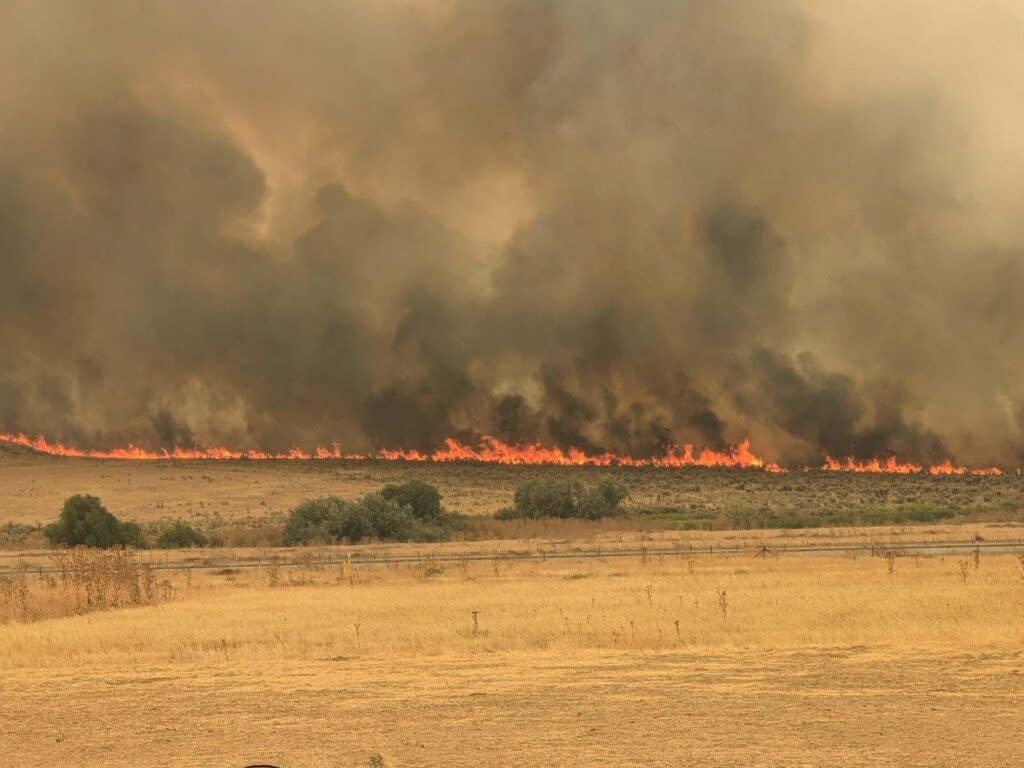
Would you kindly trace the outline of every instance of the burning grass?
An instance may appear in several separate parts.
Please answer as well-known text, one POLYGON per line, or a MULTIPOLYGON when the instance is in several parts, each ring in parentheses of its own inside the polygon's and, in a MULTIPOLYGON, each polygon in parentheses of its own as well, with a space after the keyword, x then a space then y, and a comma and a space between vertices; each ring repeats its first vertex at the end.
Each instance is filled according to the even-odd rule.
MULTIPOLYGON (((766 460, 752 450, 750 439, 744 439, 726 450, 698 449, 692 445, 668 446, 663 456, 639 457, 608 452, 589 453, 576 448, 549 447, 538 443, 510 444, 490 435, 481 435, 475 444, 467 444, 451 437, 444 439, 442 447, 430 452, 401 449, 383 449, 367 454, 344 452, 336 442, 329 448, 319 445, 310 451, 296 448, 281 452, 233 449, 225 447, 197 448, 145 449, 133 444, 106 450, 84 449, 48 440, 42 435, 31 437, 22 433, 0 433, 0 444, 23 447, 44 455, 69 458, 85 458, 119 461, 361 461, 369 460, 443 464, 464 463, 523 466, 627 467, 682 468, 686 467, 752 469, 778 474, 811 467, 788 467, 766 460)), ((878 474, 910 474, 1000 476, 1005 473, 1001 467, 972 467, 956 464, 949 459, 929 466, 899 460, 893 456, 863 460, 826 456, 823 465, 813 467, 825 471, 878 474)))

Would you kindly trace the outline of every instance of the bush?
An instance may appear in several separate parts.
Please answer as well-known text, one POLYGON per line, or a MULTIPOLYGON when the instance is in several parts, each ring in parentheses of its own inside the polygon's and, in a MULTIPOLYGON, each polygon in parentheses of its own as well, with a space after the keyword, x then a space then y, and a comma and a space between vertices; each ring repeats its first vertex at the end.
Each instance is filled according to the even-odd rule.
POLYGON ((122 540, 121 544, 116 546, 129 546, 142 549, 147 548, 147 543, 140 527, 137 523, 129 521, 120 522, 121 528, 121 536, 122 540))
POLYGON ((376 532, 375 521, 371 516, 371 512, 361 501, 351 502, 339 499, 333 499, 333 511, 327 519, 326 524, 327 537, 316 539, 325 543, 337 543, 342 542, 357 543, 365 539, 374 538, 376 532))
POLYGON ((577 517, 575 498, 579 491, 580 485, 574 482, 545 479, 528 481, 518 486, 513 496, 513 508, 516 517, 527 518, 553 517, 560 518, 577 517))
POLYGON ((156 541, 156 547, 163 549, 181 549, 197 547, 205 547, 208 539, 186 522, 176 521, 161 532, 156 541))
POLYGON ((337 524, 338 519, 341 515, 341 508, 346 502, 333 496, 304 501, 289 512, 282 539, 286 546, 315 542, 327 543, 335 540, 335 534, 332 530, 337 524))
POLYGON ((408 506, 402 506, 393 500, 386 499, 380 494, 369 494, 363 498, 357 506, 361 509, 369 524, 370 532, 369 536, 384 541, 407 541, 415 539, 421 540, 418 523, 411 510, 408 506))
POLYGON ((49 525, 43 530, 50 543, 57 546, 107 548, 122 546, 145 547, 141 531, 137 524, 128 522, 123 523, 106 509, 98 497, 87 495, 76 495, 66 499, 57 522, 49 525))
POLYGON ((583 491, 577 501, 578 516, 590 519, 597 519, 620 514, 619 505, 628 497, 628 491, 623 484, 611 478, 604 478, 595 485, 583 491))
POLYGON ((388 486, 391 492, 369 494, 355 502, 333 497, 328 497, 304 501, 290 511, 283 535, 283 543, 288 546, 313 543, 357 543, 370 539, 385 541, 436 541, 448 539, 458 522, 457 518, 444 512, 440 505, 440 496, 433 487, 422 483, 409 483, 401 486, 388 486), (410 503, 400 503, 398 498, 406 498, 410 503))
POLYGON ((415 480, 397 485, 387 485, 380 492, 380 496, 386 500, 395 502, 400 506, 408 507, 415 518, 424 521, 438 521, 445 515, 441 505, 441 495, 436 487, 421 481, 415 480))
POLYGON ((550 479, 532 480, 518 486, 514 494, 513 507, 501 510, 495 515, 499 519, 528 519, 549 517, 562 518, 579 518, 595 520, 621 513, 620 504, 629 495, 625 486, 614 479, 606 478, 592 486, 584 487, 580 483, 550 479))

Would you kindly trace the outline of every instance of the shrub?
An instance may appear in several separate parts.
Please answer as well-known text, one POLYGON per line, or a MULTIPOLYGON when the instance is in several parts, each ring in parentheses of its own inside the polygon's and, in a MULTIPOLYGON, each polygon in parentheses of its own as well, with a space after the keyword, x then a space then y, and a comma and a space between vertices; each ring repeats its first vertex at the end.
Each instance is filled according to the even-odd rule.
POLYGON ((147 543, 140 527, 137 523, 130 521, 121 522, 122 546, 131 546, 136 548, 143 549, 147 547, 147 543))
POLYGON ((576 482, 549 479, 531 480, 518 486, 514 494, 513 507, 501 510, 495 515, 499 519, 527 519, 548 517, 563 518, 581 518, 595 520, 621 513, 620 504, 629 495, 625 486, 614 479, 606 478, 592 486, 585 487, 576 482))
POLYGON ((326 543, 334 540, 335 536, 331 529, 330 522, 335 520, 339 515, 339 506, 345 504, 343 500, 331 497, 303 501, 289 512, 282 539, 284 544, 288 546, 318 541, 326 543))
POLYGON ((87 495, 76 495, 66 499, 57 522, 47 526, 43 531, 50 543, 54 545, 71 547, 81 546, 99 548, 108 548, 120 546, 144 547, 144 543, 141 530, 137 524, 128 522, 123 523, 106 509, 98 497, 87 495))
POLYGON ((375 529, 369 513, 365 506, 358 502, 351 502, 335 499, 334 510, 327 520, 328 542, 333 543, 346 541, 350 543, 357 543, 365 539, 373 537, 375 529))
POLYGON ((623 484, 611 478, 604 478, 595 485, 584 490, 578 498, 577 503, 578 516, 590 519, 598 519, 619 514, 619 504, 628 497, 628 491, 623 484))
POLYGON ((526 518, 554 517, 561 518, 577 517, 575 498, 580 488, 579 483, 547 479, 526 481, 518 486, 513 496, 513 508, 517 517, 526 518))
POLYGON ((412 503, 399 503, 397 498, 409 484, 403 486, 389 486, 393 491, 386 496, 383 492, 370 494, 357 501, 349 501, 334 497, 328 497, 304 501, 290 511, 283 535, 283 543, 289 546, 312 543, 356 543, 369 539, 384 541, 435 541, 448 539, 458 522, 457 518, 444 512, 438 503, 435 511, 433 499, 436 489, 425 484, 419 484, 434 493, 418 488, 413 489, 412 503))
POLYGON ((383 499, 394 502, 401 506, 408 507, 415 518, 424 521, 438 521, 445 515, 441 505, 441 495, 435 486, 416 480, 396 485, 392 484, 384 487, 379 494, 383 499))
POLYGON ((207 546, 207 538, 185 521, 175 521, 161 532, 156 541, 156 547, 163 549, 180 549, 207 546))

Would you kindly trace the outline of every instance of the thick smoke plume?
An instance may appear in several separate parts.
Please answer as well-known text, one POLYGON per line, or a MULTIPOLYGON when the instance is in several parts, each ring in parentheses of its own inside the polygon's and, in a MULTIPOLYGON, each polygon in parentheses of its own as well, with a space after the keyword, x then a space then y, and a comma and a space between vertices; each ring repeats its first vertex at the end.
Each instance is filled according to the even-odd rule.
POLYGON ((339 440, 346 449, 432 448, 444 437, 478 435, 646 455, 686 441, 717 448, 749 436, 761 454, 778 461, 814 461, 824 454, 1016 464, 1024 457, 1024 133, 1020 129, 1024 100, 1024 17, 1017 2, 857 1, 361 0, 333 3, 53 3, 13 0, 0 7, 0 431, 24 431, 91 447, 231 444, 272 450, 339 440))

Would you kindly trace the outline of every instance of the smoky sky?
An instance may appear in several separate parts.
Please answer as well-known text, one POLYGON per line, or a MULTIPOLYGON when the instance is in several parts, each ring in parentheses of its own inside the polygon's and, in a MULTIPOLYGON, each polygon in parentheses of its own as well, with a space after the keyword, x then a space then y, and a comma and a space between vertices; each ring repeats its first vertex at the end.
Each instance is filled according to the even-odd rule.
POLYGON ((604 0, 351 0, 337 3, 13 2, 0 6, 0 431, 24 431, 89 447, 227 444, 268 450, 338 441, 348 450, 435 447, 445 436, 498 438, 649 455, 686 442, 720 448, 747 437, 771 460, 806 463, 824 454, 1014 464, 1024 461, 1024 132, 1024 13, 1013 2, 852 2, 604 0))

